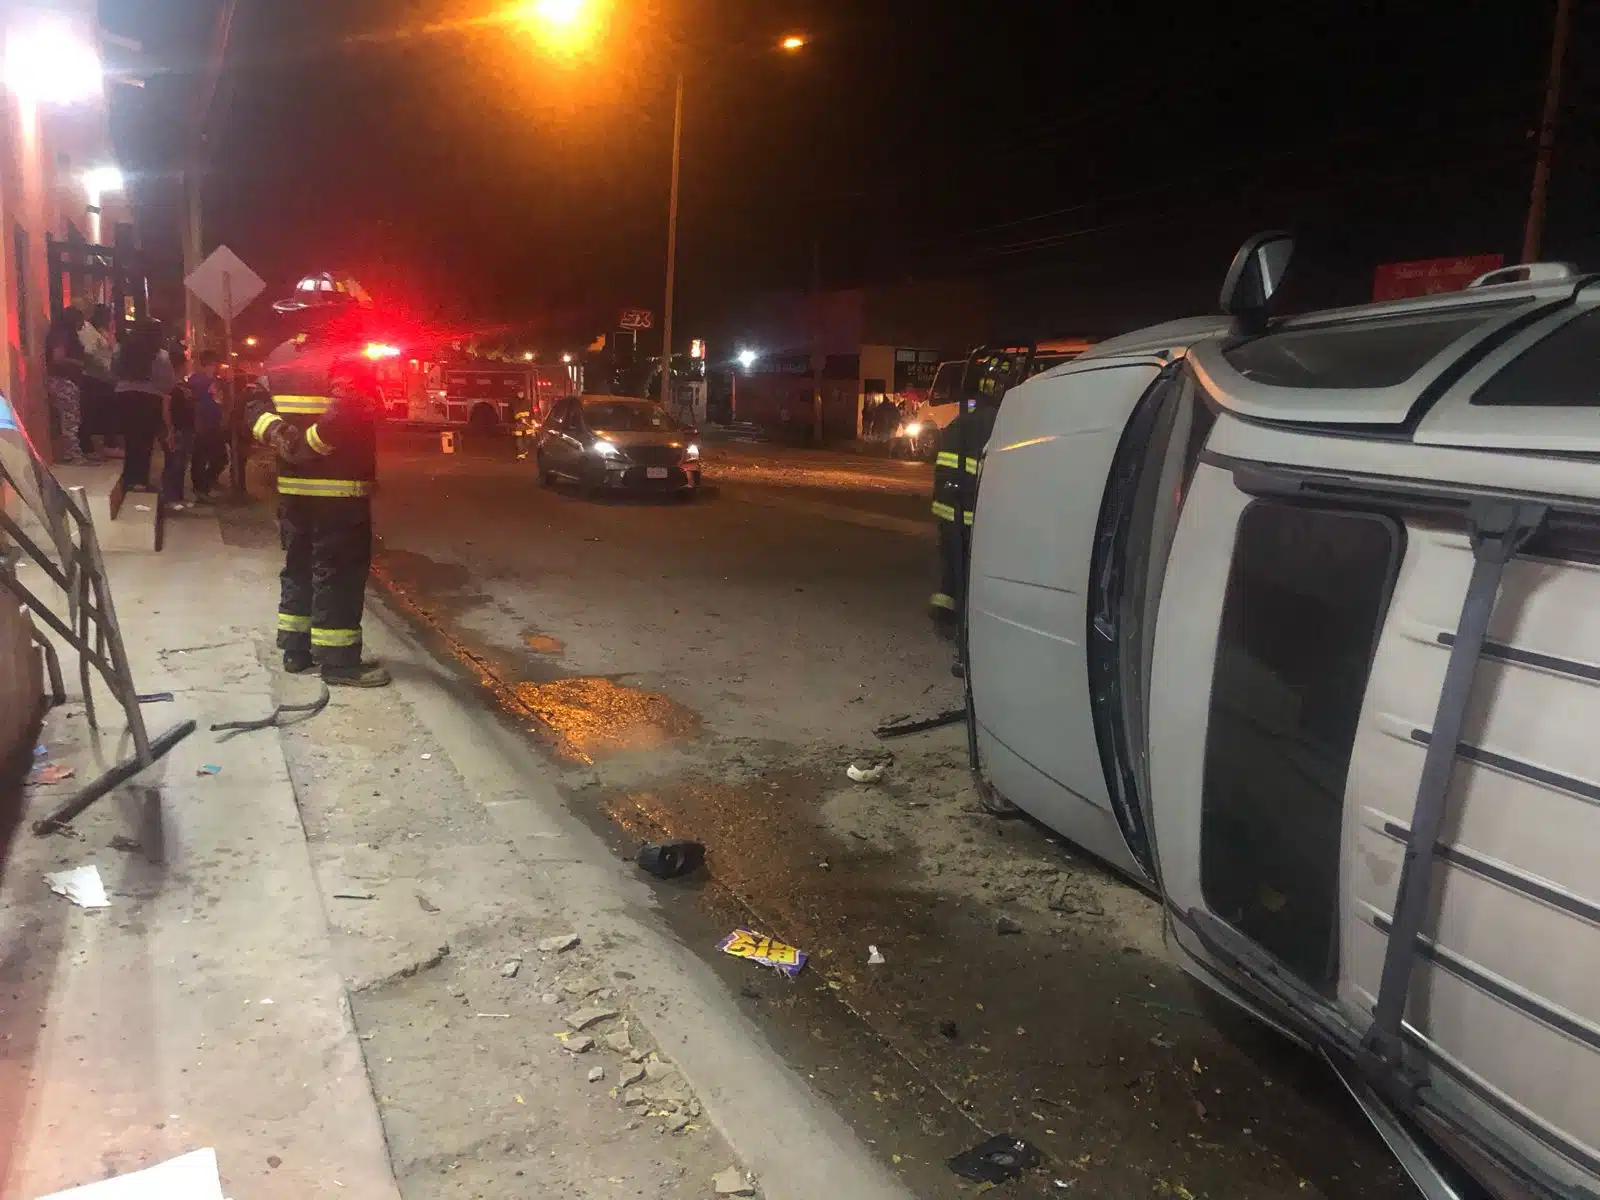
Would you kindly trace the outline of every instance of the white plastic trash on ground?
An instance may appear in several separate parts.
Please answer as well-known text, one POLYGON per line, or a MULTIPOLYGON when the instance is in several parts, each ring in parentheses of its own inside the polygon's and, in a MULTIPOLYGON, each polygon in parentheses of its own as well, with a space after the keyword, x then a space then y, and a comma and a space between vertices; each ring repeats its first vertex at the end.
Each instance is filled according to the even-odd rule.
POLYGON ((111 907, 103 882, 96 866, 88 865, 46 875, 44 879, 52 891, 85 908, 102 908, 111 907))
POLYGON ((150 1168, 51 1194, 39 1200, 224 1200, 215 1150, 207 1148, 186 1154, 150 1168))

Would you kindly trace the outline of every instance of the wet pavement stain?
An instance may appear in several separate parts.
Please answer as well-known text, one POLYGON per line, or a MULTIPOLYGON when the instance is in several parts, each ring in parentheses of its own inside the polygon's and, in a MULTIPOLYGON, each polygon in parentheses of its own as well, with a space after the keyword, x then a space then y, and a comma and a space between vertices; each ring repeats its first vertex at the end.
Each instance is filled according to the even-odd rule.
POLYGON ((576 762, 591 763, 598 757, 632 751, 647 751, 696 737, 702 728, 697 714, 660 693, 629 687, 604 677, 576 677, 538 684, 522 683, 515 688, 516 699, 522 707, 539 719, 557 739, 555 749, 560 756, 576 762))
POLYGON ((1412 1193, 1382 1151, 1351 1162, 1348 1126, 1361 1120, 1317 1063, 1192 990, 1175 967, 1124 947, 1109 922, 1082 915, 1065 922, 1017 910, 1018 933, 999 933, 995 908, 933 891, 914 876, 900 848, 836 838, 817 825, 817 813, 836 783, 815 773, 787 772, 740 784, 688 777, 601 795, 598 812, 634 838, 693 837, 708 847, 708 875, 696 886, 659 888, 670 921, 713 962, 717 937, 744 923, 805 950, 812 960, 792 985, 737 960, 719 968, 744 995, 757 992, 770 1036, 894 1163, 920 1198, 970 1194, 942 1168, 944 1159, 999 1131, 1023 1136, 1046 1154, 1045 1171, 1008 1184, 1006 1195, 1059 1196, 1058 1178, 1078 1196, 1322 1197, 1406 1197, 1412 1193), (868 945, 877 945, 887 961, 869 965, 868 945))

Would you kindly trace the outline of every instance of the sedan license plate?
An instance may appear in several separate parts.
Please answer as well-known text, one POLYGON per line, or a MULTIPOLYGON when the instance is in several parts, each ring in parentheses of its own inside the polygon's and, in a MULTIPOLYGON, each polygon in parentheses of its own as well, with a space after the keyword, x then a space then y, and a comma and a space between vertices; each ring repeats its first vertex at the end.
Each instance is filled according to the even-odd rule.
POLYGON ((669 469, 665 467, 649 467, 647 470, 647 479, 665 479, 669 477, 669 469))

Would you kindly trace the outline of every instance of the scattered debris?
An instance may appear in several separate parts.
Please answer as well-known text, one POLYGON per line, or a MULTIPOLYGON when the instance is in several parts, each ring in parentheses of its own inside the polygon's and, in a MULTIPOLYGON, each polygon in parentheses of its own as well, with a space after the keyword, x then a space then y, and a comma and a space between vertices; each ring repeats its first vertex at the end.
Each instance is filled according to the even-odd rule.
POLYGON ((432 759, 432 753, 424 753, 420 756, 423 761, 427 761, 432 759))
POLYGON ((589 1070, 587 1077, 588 1082, 593 1083, 597 1083, 603 1081, 605 1076, 605 1070, 604 1066, 595 1066, 589 1070))
POLYGON ((52 1194, 42 1200, 73 1200, 78 1197, 96 1200, 150 1200, 153 1196, 166 1200, 222 1200, 223 1193, 215 1150, 207 1148, 182 1155, 152 1167, 52 1194))
POLYGON ((425 895, 418 891, 414 895, 419 905, 425 913, 437 913, 441 910, 437 905, 433 904, 425 895))
POLYGON ((763 966, 768 966, 791 978, 798 976, 808 961, 808 955, 796 948, 751 930, 740 928, 734 930, 718 944, 718 949, 733 956, 749 959, 763 966))
POLYGON ((663 880, 677 878, 693 873, 704 863, 706 851, 705 846, 697 841, 682 839, 658 843, 647 843, 640 847, 636 855, 636 863, 642 870, 655 877, 663 880))
POLYGON ((1149 1039, 1149 1044, 1160 1049, 1168 1050, 1176 1048, 1176 1042, 1160 1032, 1149 1039))
POLYGON ((754 1196, 756 1192, 748 1177, 735 1166, 731 1166, 711 1178, 716 1196, 754 1196))
POLYGON ((614 1052, 624 1056, 632 1054, 634 1049, 629 1028, 623 1028, 605 1034, 603 1040, 607 1047, 614 1052))
POLYGON ((586 1034, 581 1034, 574 1036, 562 1034, 557 1035, 563 1042, 564 1048, 570 1053, 576 1055, 586 1053, 593 1049, 595 1045, 594 1038, 586 1034))
POLYGON ((507 1013, 485 1013, 482 1012, 474 1014, 475 1019, 510 1019, 511 1014, 507 1013))
POLYGON ((647 1107, 651 1102, 651 1098, 642 1087, 630 1086, 623 1092, 623 1102, 626 1107, 647 1107))
POLYGON ((1017 1177, 1040 1164, 1040 1153, 1026 1141, 1009 1134, 1000 1134, 947 1160, 947 1165, 954 1174, 981 1183, 998 1184, 1017 1177))
POLYGON ((553 1005, 559 1002, 559 997, 556 993, 550 992, 540 994, 540 1002, 547 1005, 553 1005))
POLYGON ((847 769, 847 776, 856 783, 869 784, 874 784, 881 781, 887 769, 888 763, 883 762, 868 768, 862 768, 852 763, 847 769))
POLYGON ((73 767, 59 764, 46 764, 37 770, 30 781, 35 784, 52 785, 62 782, 74 776, 76 771, 73 767))
POLYGON ((45 880, 51 891, 84 908, 108 908, 110 904, 103 882, 96 866, 88 865, 46 875, 45 880))
POLYGON ((364 901, 374 900, 376 898, 375 893, 368 891, 343 891, 333 893, 333 898, 338 899, 364 901))
POLYGON ((141 704, 166 703, 174 702, 174 694, 170 691, 137 695, 137 701, 141 704))
POLYGON ((1048 893, 1047 906, 1053 911, 1070 914, 1105 915, 1104 906, 1092 881, 1063 872, 1058 874, 1048 893))
POLYGON ((537 948, 544 953, 561 953, 572 949, 579 945, 581 940, 577 933, 566 933, 541 939, 537 944, 537 948))
POLYGON ((628 1064, 621 1069, 618 1082, 620 1087, 625 1089, 634 1086, 644 1079, 646 1073, 643 1064, 628 1064))
POLYGON ((964 722, 966 715, 965 707, 946 711, 931 717, 892 720, 876 728, 874 732, 877 737, 885 740, 964 722))
POLYGON ((279 704, 265 718, 214 723, 209 727, 211 732, 227 732, 236 733, 257 731, 273 727, 283 727, 282 716, 293 713, 304 714, 299 721, 310 720, 330 704, 331 694, 327 686, 322 684, 318 698, 313 702, 296 704, 279 704))
POLYGON ((559 982, 562 990, 571 995, 581 997, 586 997, 602 990, 603 986, 600 981, 590 976, 582 976, 575 979, 564 979, 559 982))
POLYGON ((877 945, 869 945, 868 965, 881 965, 885 964, 886 960, 879 950, 877 945))
POLYGON ((581 1031, 602 1021, 613 1019, 618 1015, 617 1010, 599 1007, 582 1008, 566 1016, 564 1021, 572 1030, 581 1031))
POLYGON ((1023 926, 1013 918, 1007 915, 1002 914, 996 918, 996 930, 999 935, 1016 935, 1023 933, 1023 926))
POLYGON ((959 1040, 961 1035, 958 1024, 953 1020, 944 1020, 938 1024, 938 1032, 947 1039, 954 1040, 959 1040))
POLYGON ((500 973, 503 978, 511 979, 516 977, 522 964, 520 958, 515 958, 509 960, 502 965, 500 973))
POLYGON ((143 849, 142 844, 135 839, 122 835, 115 835, 110 842, 110 847, 120 852, 131 853, 142 853, 143 849))
POLYGON ((207 763, 198 768, 196 772, 197 776, 213 776, 221 774, 222 768, 220 765, 207 763))
POLYGON ((685 1113, 679 1112, 667 1117, 664 1127, 665 1132, 674 1134, 681 1132, 689 1126, 691 1118, 685 1113))

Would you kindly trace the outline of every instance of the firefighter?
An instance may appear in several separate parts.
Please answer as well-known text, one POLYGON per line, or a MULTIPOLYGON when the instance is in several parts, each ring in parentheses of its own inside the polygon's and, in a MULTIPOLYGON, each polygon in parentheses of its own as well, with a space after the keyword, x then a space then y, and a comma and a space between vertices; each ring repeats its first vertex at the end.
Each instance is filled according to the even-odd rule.
POLYGON ((280 532, 285 553, 277 626, 285 671, 299 674, 319 667, 324 682, 336 686, 383 687, 391 681, 385 668, 362 660, 362 616, 371 556, 371 496, 375 480, 377 423, 381 416, 375 365, 364 332, 364 296, 355 285, 338 291, 307 289, 304 280, 294 299, 276 304, 277 311, 300 314, 303 331, 274 350, 265 361, 265 379, 248 394, 246 412, 254 436, 277 454, 280 532))
POLYGON ((966 599, 967 568, 970 562, 972 521, 977 498, 979 468, 995 422, 1001 400, 1017 365, 1012 356, 975 355, 963 383, 964 399, 960 413, 937 435, 932 511, 937 523, 939 570, 939 586, 930 598, 930 614, 941 630, 952 634, 959 628, 966 599))
MULTIPOLYGON (((538 423, 533 412, 528 408, 521 408, 514 414, 513 429, 517 461, 527 460, 538 428, 538 423)), ((523 403, 528 403, 524 398, 523 403)))

